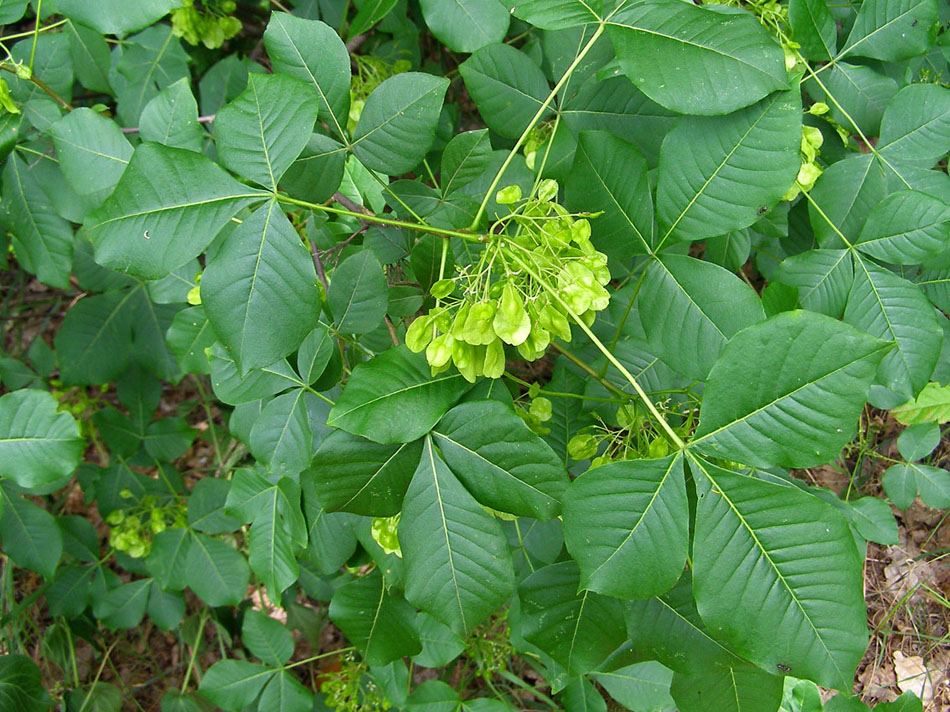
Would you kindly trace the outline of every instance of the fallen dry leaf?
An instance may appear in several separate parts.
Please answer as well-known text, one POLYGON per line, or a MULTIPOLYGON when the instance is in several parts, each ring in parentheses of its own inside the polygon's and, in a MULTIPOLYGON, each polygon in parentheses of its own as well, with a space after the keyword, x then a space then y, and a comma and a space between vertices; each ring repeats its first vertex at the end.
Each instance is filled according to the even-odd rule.
POLYGON ((899 650, 894 652, 894 665, 897 678, 897 684, 901 692, 912 692, 918 696, 925 706, 930 704, 934 697, 934 687, 931 673, 924 664, 923 659, 919 656, 906 656, 899 650))

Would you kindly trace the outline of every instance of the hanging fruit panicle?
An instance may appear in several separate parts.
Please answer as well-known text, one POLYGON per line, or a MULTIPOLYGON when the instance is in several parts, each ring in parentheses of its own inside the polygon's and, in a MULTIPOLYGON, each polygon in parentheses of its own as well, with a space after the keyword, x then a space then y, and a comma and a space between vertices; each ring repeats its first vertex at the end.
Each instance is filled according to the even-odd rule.
POLYGON ((412 323, 407 332, 406 345, 415 352, 425 351, 434 376, 453 364, 470 383, 481 375, 496 379, 503 374, 505 365, 504 343, 517 348, 521 357, 531 362, 543 356, 553 337, 571 341, 570 318, 579 318, 590 326, 596 312, 605 309, 609 303, 607 257, 591 245, 589 214, 571 214, 557 202, 558 184, 550 179, 540 183, 535 198, 522 200, 521 189, 515 185, 498 191, 496 202, 511 206, 511 213, 495 222, 490 231, 490 238, 476 263, 457 267, 457 276, 437 281, 430 291, 437 301, 435 307, 412 323))

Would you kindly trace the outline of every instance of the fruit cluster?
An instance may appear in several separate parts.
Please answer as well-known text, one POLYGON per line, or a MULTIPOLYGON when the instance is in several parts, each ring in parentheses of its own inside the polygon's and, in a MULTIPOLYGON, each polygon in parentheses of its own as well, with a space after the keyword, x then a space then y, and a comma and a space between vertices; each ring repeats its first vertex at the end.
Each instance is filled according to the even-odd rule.
MULTIPOLYGON (((176 504, 170 507, 157 507, 155 495, 147 495, 134 510, 116 510, 107 515, 106 522, 110 527, 109 545, 116 550, 123 552, 134 558, 143 558, 149 554, 153 537, 167 528, 183 528, 187 526, 186 509, 176 504)), ((128 490, 122 490, 119 495, 125 499, 132 498, 132 493, 128 490)))
POLYGON ((480 254, 477 264, 457 267, 458 276, 437 281, 431 289, 437 306, 411 324, 406 335, 406 345, 417 354, 424 349, 434 376, 453 364, 469 382, 481 375, 495 379, 503 375, 505 364, 504 344, 516 347, 521 357, 531 362, 543 356, 553 337, 571 341, 570 319, 592 323, 596 312, 607 308, 610 296, 604 287, 610 279, 606 256, 596 250, 590 242, 591 229, 587 217, 571 214, 555 201, 559 187, 554 180, 544 180, 537 189, 537 198, 521 201, 521 188, 512 185, 499 191, 496 200, 501 204, 518 205, 510 214, 498 220, 490 231, 492 237, 480 254))
POLYGON ((172 12, 172 30, 174 35, 183 39, 192 46, 196 46, 200 43, 213 50, 221 47, 225 41, 237 35, 243 27, 241 21, 231 15, 237 8, 235 0, 199 0, 200 8, 195 6, 195 0, 183 0, 183 6, 172 12))

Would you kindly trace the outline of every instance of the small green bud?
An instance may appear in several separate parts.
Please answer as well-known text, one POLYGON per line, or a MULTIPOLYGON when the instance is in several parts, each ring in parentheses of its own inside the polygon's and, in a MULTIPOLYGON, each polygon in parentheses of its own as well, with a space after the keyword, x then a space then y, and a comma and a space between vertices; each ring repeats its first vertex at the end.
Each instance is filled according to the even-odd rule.
POLYGON ((436 337, 431 341, 426 349, 426 358, 431 367, 436 368, 440 368, 448 364, 453 355, 453 346, 454 340, 450 333, 445 333, 436 337))
POLYGON ((536 417, 542 422, 545 422, 551 419, 553 411, 551 401, 543 396, 533 399, 529 408, 529 412, 536 417))
POLYGON ((526 340, 531 330, 531 322, 520 295, 509 282, 504 287, 501 300, 493 321, 493 328, 498 337, 510 345, 517 346, 526 340))
POLYGON ((648 457, 655 459, 662 458, 667 456, 669 452, 669 444, 663 437, 657 437, 648 445, 648 457))
POLYGON ((808 110, 808 113, 816 116, 820 116, 828 113, 829 109, 828 105, 823 102, 816 102, 810 106, 808 110))
POLYGON ((489 378, 499 378, 503 375, 505 366, 505 356, 503 344, 499 339, 496 338, 485 346, 485 352, 483 368, 485 376, 489 378))
POLYGON ((519 185, 515 184, 516 185, 510 185, 500 190, 496 194, 496 202, 503 205, 509 205, 518 202, 522 197, 522 191, 519 185))
POLYGON ((398 538, 398 527, 401 516, 401 512, 397 514, 391 517, 380 517, 374 518, 371 524, 371 533, 374 540, 383 550, 386 554, 394 554, 402 559, 402 554, 398 538))
POLYGON ((189 290, 186 296, 186 299, 189 305, 196 306, 201 305, 202 303, 200 292, 200 285, 196 285, 189 290))
POLYGON ((128 488, 120 490, 119 496, 124 499, 130 499, 133 497, 133 493, 128 488))
POLYGON ((559 190, 559 186, 556 180, 552 179, 545 179, 539 184, 537 196, 538 200, 548 202, 556 199, 559 190))
POLYGON ((495 302, 490 301, 473 304, 467 314, 462 334, 462 338, 468 343, 474 345, 488 345, 497 339, 493 330, 492 325, 497 309, 495 302))
POLYGON ((124 511, 120 510, 115 510, 108 515, 106 519, 107 524, 112 526, 116 526, 122 523, 125 517, 124 511))
POLYGON ((407 330, 405 338, 406 345, 413 353, 418 353, 425 349, 433 337, 433 333, 432 324, 433 320, 431 316, 425 315, 414 320, 407 330))
POLYGON ((567 445, 568 453, 572 459, 577 460, 589 459, 596 454, 598 443, 597 439, 593 436, 589 434, 578 434, 571 438, 567 445))
POLYGON ((452 279, 441 279, 433 284, 430 290, 431 295, 437 299, 441 299, 451 294, 455 287, 455 281, 452 279))

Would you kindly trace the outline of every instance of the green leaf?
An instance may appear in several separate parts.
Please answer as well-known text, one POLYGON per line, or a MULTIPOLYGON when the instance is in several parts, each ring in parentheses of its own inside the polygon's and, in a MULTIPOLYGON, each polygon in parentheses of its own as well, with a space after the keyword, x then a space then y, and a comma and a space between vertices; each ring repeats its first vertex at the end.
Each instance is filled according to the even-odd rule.
POLYGON ((187 510, 188 525, 195 530, 209 534, 217 534, 233 532, 240 528, 241 522, 237 519, 226 514, 224 508, 230 488, 229 482, 211 477, 206 477, 196 482, 188 499, 187 510))
POLYGON ((68 33, 70 53, 74 70, 76 75, 83 87, 91 91, 111 93, 111 88, 108 78, 111 61, 109 47, 102 34, 83 25, 70 20, 64 28, 68 33))
POLYGON ((950 421, 950 386, 942 386, 934 381, 926 385, 920 392, 917 397, 900 406, 892 409, 891 413, 897 421, 905 425, 910 425, 927 422, 934 422, 941 424, 950 421))
POLYGON ((637 305, 641 323, 651 349, 670 366, 691 379, 704 380, 728 341, 736 332, 765 318, 761 301, 752 289, 733 274, 718 266, 683 255, 665 255, 649 264, 638 296, 637 305), (678 328, 670 328, 670 324, 677 324, 678 328))
POLYGON ((622 620, 623 610, 620 601, 590 591, 580 590, 579 566, 571 560, 540 568, 525 579, 517 588, 521 606, 520 633, 523 638, 539 648, 564 667, 571 676, 582 675, 597 668, 626 638, 625 627, 617 623, 622 620))
POLYGON ((201 288, 202 304, 213 329, 234 359, 241 372, 266 366, 296 349, 316 323, 320 305, 320 297, 312 258, 291 224, 274 200, 256 211, 228 236, 219 253, 211 260, 202 276, 201 288))
POLYGON ((813 61, 829 61, 836 55, 837 39, 836 23, 824 0, 790 0, 788 8, 789 18, 793 33, 793 39, 801 45, 800 52, 804 58, 813 61))
POLYGON ((188 552, 185 567, 185 577, 188 587, 208 605, 212 607, 237 605, 244 598, 249 580, 249 572, 247 563, 243 555, 222 541, 203 534, 194 534, 188 552))
POLYGON ((367 99, 354 133, 352 147, 354 154, 366 168, 394 175, 410 171, 423 159, 434 138, 445 93, 449 85, 448 79, 417 72, 405 72, 388 78, 375 88, 367 99))
POLYGON ((78 108, 50 127, 61 169, 70 187, 80 195, 88 197, 92 206, 98 206, 111 194, 126 168, 134 150, 114 121, 104 117, 87 108, 78 108))
POLYGON ((146 431, 144 442, 146 452, 153 457, 164 462, 171 462, 183 456, 187 451, 198 434, 198 430, 189 426, 183 417, 165 417, 149 425, 146 431))
POLYGON ((852 524, 860 536, 867 540, 886 545, 895 545, 899 543, 899 533, 897 523, 887 503, 877 497, 870 496, 861 498, 849 503, 850 507, 849 517, 852 524))
POLYGON ((936 0, 868 0, 861 5, 847 40, 839 56, 854 55, 887 61, 900 61, 925 54, 934 43, 939 23, 939 14, 936 0))
POLYGON ((655 661, 646 661, 607 672, 592 672, 591 677, 607 690, 611 697, 628 709, 656 710, 658 712, 671 709, 675 704, 669 692, 673 675, 672 671, 655 661))
POLYGON ((5 25, 13 23, 21 19, 25 13, 29 4, 29 0, 0 0, 0 25, 5 25))
POLYGON ((272 600, 280 600, 281 593, 298 579, 299 569, 294 554, 307 543, 307 529, 300 507, 301 487, 288 477, 282 477, 274 486, 255 471, 241 470, 233 479, 227 502, 226 508, 238 514, 247 522, 254 521, 250 533, 249 563, 252 570, 264 583, 272 600))
POLYGON ((264 196, 237 182, 210 160, 196 153, 145 142, 137 148, 114 193, 85 222, 86 233, 96 250, 96 261, 103 266, 146 279, 159 279, 200 254, 238 211, 264 196))
POLYGON ((777 203, 794 181, 801 164, 799 152, 801 141, 800 92, 777 93, 741 111, 726 116, 682 118, 664 140, 661 149, 656 205, 661 238, 659 244, 715 236, 746 227, 756 222, 764 211, 777 203))
POLYGON ((449 685, 439 680, 427 680, 418 686, 409 696, 406 703, 406 709, 410 712, 458 712, 460 703, 459 694, 449 685))
POLYGON ((884 111, 877 148, 880 155, 889 160, 919 161, 929 168, 944 156, 950 143, 950 89, 934 84, 912 84, 899 91, 884 111))
POLYGON ((641 91, 661 105, 677 113, 712 115, 730 113, 756 102, 775 90, 788 88, 783 52, 776 42, 751 14, 717 12, 676 0, 658 0, 654 2, 637 2, 624 6, 612 15, 607 27, 622 70, 641 91))
POLYGON ((700 615, 707 626, 745 658, 767 670, 813 680, 827 687, 851 690, 854 672, 868 642, 862 584, 862 564, 846 522, 830 505, 798 489, 730 472, 694 458, 692 462, 698 497, 693 555, 693 590, 700 615))
POLYGON ((785 312, 740 332, 728 342, 709 375, 700 413, 700 423, 691 445, 701 452, 757 466, 807 467, 830 462, 852 438, 870 384, 879 363, 891 346, 831 318, 811 312, 785 312))
POLYGON ((369 666, 384 666, 395 660, 416 654, 422 650, 418 632, 414 624, 416 612, 402 597, 386 588, 385 581, 378 568, 369 574, 347 584, 336 590, 330 602, 329 617, 358 649, 369 666))
POLYGON ((274 191, 283 174, 300 154, 309 141, 317 115, 316 94, 310 86, 292 77, 280 75, 251 74, 246 90, 217 113, 214 124, 217 151, 222 164, 236 173, 274 191))
POLYGON ((25 162, 15 152, 7 159, 2 176, 2 217, 6 228, 12 235, 12 244, 20 266, 37 277, 44 284, 63 289, 68 288, 73 255, 73 230, 69 223, 58 215, 38 180, 32 173, 25 162))
POLYGON ((148 604, 146 611, 150 619, 161 629, 165 631, 172 631, 180 625, 184 617, 185 611, 185 599, 182 593, 174 591, 163 591, 158 583, 153 580, 151 583, 148 604))
POLYGON ((137 30, 152 24, 180 5, 179 0, 140 0, 130 7, 122 0, 104 0, 94 3, 89 3, 84 0, 57 0, 56 7, 59 13, 68 17, 72 20, 95 29, 103 34, 124 35, 131 31, 137 30))
POLYGON ((442 193, 445 197, 463 187, 482 174, 488 166, 492 150, 488 129, 463 132, 453 137, 446 146, 442 155, 440 177, 442 193))
POLYGON ((180 528, 166 530, 155 535, 150 552, 145 561, 148 572, 163 589, 182 590, 187 586, 187 563, 191 545, 191 538, 187 529, 180 528))
POLYGON ((900 509, 906 509, 912 504, 918 491, 923 502, 933 508, 950 508, 950 472, 943 469, 917 463, 901 463, 890 466, 885 472, 881 482, 891 501, 900 509))
POLYGON ((219 661, 210 667, 202 677, 199 687, 199 693, 204 697, 228 712, 239 712, 255 702, 265 685, 275 673, 273 669, 240 660, 225 659, 219 661))
POLYGON ((564 497, 564 541, 579 566, 581 588, 623 599, 649 598, 669 590, 681 576, 687 558, 689 517, 682 457, 678 455, 656 460, 634 460, 611 463, 588 471, 574 481, 564 497))
POLYGON ((874 135, 878 133, 881 120, 886 108, 899 89, 897 83, 893 78, 864 65, 855 65, 842 61, 834 64, 830 71, 821 77, 821 84, 815 79, 808 79, 805 84, 810 95, 817 101, 825 102, 830 107, 830 117, 851 131, 861 131, 868 135, 874 135))
POLYGON ((350 60, 348 51, 337 33, 323 22, 300 18, 281 12, 273 12, 264 35, 264 43, 275 72, 282 73, 312 84, 318 93, 320 100, 319 118, 332 126, 337 138, 346 141, 345 129, 350 103, 350 60))
POLYGON ((511 9, 511 13, 520 19, 540 29, 547 30, 562 30, 593 22, 599 21, 602 10, 602 0, 516 0, 511 9))
POLYGON ((314 708, 314 695, 299 682, 294 675, 286 670, 280 670, 269 682, 261 695, 259 709, 277 712, 311 712, 314 708))
POLYGON ((367 31, 389 14, 396 5, 398 0, 366 0, 362 5, 350 25, 348 33, 348 40, 367 31))
POLYGON ((291 633, 283 624, 259 611, 252 609, 245 611, 241 632, 241 640, 252 654, 266 664, 276 666, 282 666, 290 659, 294 651, 294 642, 291 633))
POLYGON ((879 370, 876 382, 908 398, 914 397, 929 381, 938 360, 943 340, 943 333, 936 314, 919 288, 906 280, 865 259, 856 259, 855 276, 844 316, 846 322, 876 337, 896 343, 896 348, 884 357, 879 370))
POLYGON ((313 134, 299 157, 287 170, 280 185, 293 197, 310 201, 323 201, 329 199, 340 188, 344 175, 346 148, 338 142, 321 134, 313 134))
POLYGON ((282 359, 261 369, 253 369, 242 377, 238 372, 236 365, 223 346, 217 342, 207 351, 211 365, 211 380, 216 396, 226 404, 233 405, 254 401, 280 392, 294 386, 305 386, 294 373, 286 359, 282 359))
POLYGON ((54 482, 72 473, 78 465, 85 443, 80 436, 78 425, 70 414, 58 411, 58 402, 47 392, 39 390, 21 390, 8 393, 0 398, 0 476, 8 477, 24 488, 32 488, 54 482))
POLYGON ((42 684, 42 673, 35 663, 27 657, 17 654, 7 654, 0 657, 0 706, 15 712, 46 712, 52 703, 42 684))
POLYGON ((363 250, 342 261, 332 273, 328 298, 328 302, 339 332, 346 334, 364 334, 371 331, 380 325, 388 307, 388 287, 382 266, 371 250, 363 250))
POLYGON ((0 482, 0 539, 3 545, 3 551, 16 565, 37 572, 46 579, 52 578, 61 557, 63 548, 62 534, 53 516, 43 509, 17 494, 9 484, 0 482))
POLYGON ((541 107, 549 92, 548 83, 538 66, 524 53, 507 44, 493 44, 481 48, 458 67, 468 91, 486 125, 495 132, 506 138, 518 138, 541 107))
POLYGON ((510 407, 498 401, 487 400, 463 403, 450 410, 432 431, 433 438, 448 466, 480 503, 497 510, 544 520, 550 519, 560 514, 561 500, 570 481, 564 466, 548 445, 517 416, 510 407))
POLYGON ((591 222, 591 239, 596 248, 610 257, 624 259, 637 254, 650 254, 654 243, 653 208, 647 176, 647 164, 640 152, 631 144, 607 132, 582 131, 579 135, 573 166, 565 187, 565 205, 572 211, 604 212, 591 222))
POLYGON ((315 455, 312 468, 307 472, 319 493, 321 501, 328 511, 345 511, 368 516, 386 517, 395 515, 401 510, 403 497, 417 467, 422 450, 422 441, 395 445, 381 445, 341 430, 336 430, 326 437, 315 455))
POLYGON ((509 9, 498 0, 421 0, 420 4, 426 25, 436 38, 455 52, 473 52, 488 44, 502 42, 507 32, 510 20, 509 9))
POLYGON ((344 390, 331 410, 326 424, 331 427, 337 427, 379 443, 411 442, 428 432, 469 387, 459 373, 445 373, 432 378, 424 354, 412 354, 404 345, 379 354, 370 361, 356 366, 344 390))
POLYGON ((143 141, 150 141, 160 143, 166 146, 201 152, 204 134, 198 121, 198 107, 190 88, 190 83, 186 78, 182 78, 164 89, 144 107, 140 120, 140 135, 143 141))
POLYGON ((186 374, 210 374, 211 367, 205 350, 215 344, 216 338, 202 306, 185 308, 176 314, 166 336, 169 348, 176 357, 180 370, 186 374))
POLYGON ((893 192, 872 210, 855 246, 864 253, 888 263, 907 265, 919 264, 937 256, 945 250, 950 242, 950 205, 925 193, 911 190, 893 192))
POLYGON ((312 457, 311 446, 312 434, 307 412, 304 389, 295 389, 269 401, 255 421, 250 432, 249 445, 251 452, 260 463, 266 465, 269 471, 279 476, 295 476, 309 465, 312 457))
POLYGON ((690 675, 674 674, 670 692, 677 702, 679 712, 705 712, 708 708, 728 712, 755 712, 779 709, 783 695, 783 677, 766 673, 759 668, 746 664, 728 668, 714 667, 702 670, 690 675))
POLYGON ((326 369, 334 353, 336 346, 334 339, 327 328, 323 323, 319 323, 303 340, 297 352, 297 370, 301 377, 307 384, 311 384, 319 379, 326 369))
POLYGON ((121 585, 108 591, 99 603, 100 607, 97 611, 97 615, 107 627, 113 630, 134 628, 139 624, 144 615, 147 606, 150 587, 152 580, 147 578, 137 580, 133 582, 121 585))
POLYGON ((569 678, 560 700, 564 707, 565 712, 607 712, 606 702, 600 693, 586 677, 569 678))
POLYGON ((509 551, 500 524, 478 504, 459 482, 434 450, 431 439, 427 439, 421 461, 405 496, 399 530, 399 539, 406 567, 406 597, 409 602, 431 614, 461 635, 466 636, 507 601, 514 589, 514 575, 509 551))
POLYGON ((606 131, 632 144, 645 156, 650 167, 657 166, 659 149, 663 138, 675 122, 676 114, 655 103, 639 90, 624 76, 616 76, 600 81, 594 75, 575 94, 564 99, 560 108, 562 118, 576 135, 587 130, 606 131))
POLYGON ((465 648, 465 642, 447 626, 428 614, 420 612, 416 619, 416 626, 421 643, 421 651, 412 657, 413 662, 424 667, 440 667, 448 664, 459 656, 465 648))
POLYGON ((117 113, 119 123, 129 127, 138 125, 142 111, 149 101, 157 95, 160 90, 183 78, 190 79, 188 56, 168 25, 158 24, 150 27, 129 39, 119 47, 114 61, 114 69, 110 69, 109 78, 118 100, 117 113))
POLYGON ((780 263, 773 275, 772 280, 797 288, 800 302, 804 308, 839 319, 844 312, 850 290, 854 280, 853 263, 850 250, 810 250, 787 258, 780 263))

